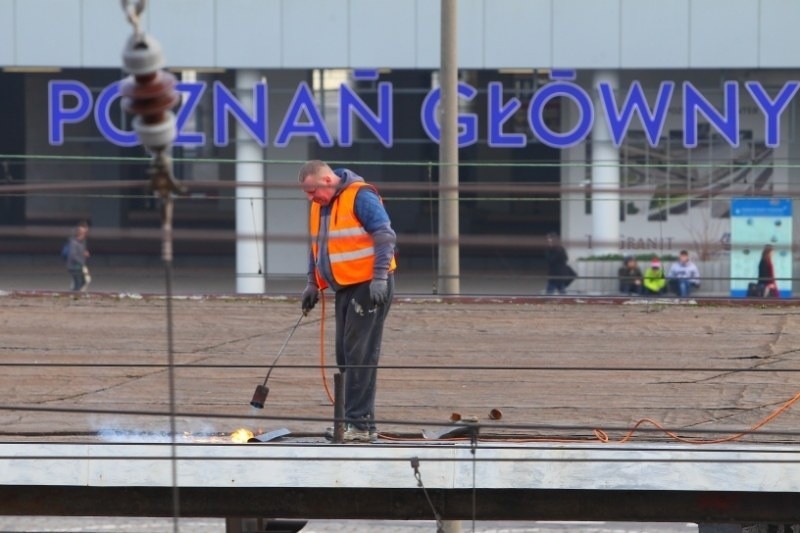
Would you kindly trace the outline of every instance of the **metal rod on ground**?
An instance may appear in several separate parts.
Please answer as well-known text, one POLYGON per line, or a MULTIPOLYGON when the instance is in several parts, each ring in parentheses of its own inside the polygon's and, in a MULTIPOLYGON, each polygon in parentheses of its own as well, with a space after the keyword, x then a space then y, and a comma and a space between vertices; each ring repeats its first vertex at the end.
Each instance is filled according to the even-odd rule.
POLYGON ((334 374, 334 436, 333 443, 344 443, 344 418, 345 414, 344 403, 344 377, 342 373, 338 372, 334 374))

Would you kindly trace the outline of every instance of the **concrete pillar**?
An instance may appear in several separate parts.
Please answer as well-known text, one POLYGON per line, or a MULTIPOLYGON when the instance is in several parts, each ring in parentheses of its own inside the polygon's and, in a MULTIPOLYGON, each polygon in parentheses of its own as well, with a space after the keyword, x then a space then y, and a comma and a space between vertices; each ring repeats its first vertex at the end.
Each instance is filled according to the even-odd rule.
MULTIPOLYGON (((592 233, 593 255, 615 254, 619 252, 620 222, 620 186, 619 149, 613 145, 609 129, 605 121, 596 116, 591 134, 592 170, 592 233)), ((619 87, 618 74, 613 71, 597 71, 594 75, 591 92, 595 95, 594 107, 595 111, 603 109, 599 94, 595 89, 600 82, 607 82, 615 89, 619 87)))
POLYGON ((309 142, 309 137, 294 136, 285 147, 276 147, 272 144, 278 133, 284 114, 289 107, 299 84, 304 81, 310 83, 310 73, 304 70, 267 70, 266 76, 269 92, 269 106, 271 113, 269 124, 270 145, 266 149, 267 163, 264 167, 269 185, 266 192, 266 271, 268 280, 292 278, 298 276, 302 279, 297 288, 298 293, 302 291, 307 270, 309 249, 308 222, 309 202, 299 187, 298 172, 302 162, 310 158, 313 139, 309 142))
MULTIPOLYGON (((239 184, 236 188, 236 293, 256 294, 265 292, 264 251, 264 202, 265 194, 264 183, 263 150, 256 140, 251 137, 244 127, 236 125, 236 179, 239 184)), ((245 108, 252 110, 253 101, 252 94, 252 87, 262 79, 258 71, 248 70, 239 70, 236 74, 236 93, 245 108)))
MULTIPOLYGON (((560 186, 575 192, 562 192, 560 196, 560 234, 569 255, 573 259, 592 255, 595 251, 590 247, 591 241, 591 225, 584 215, 585 205, 584 190, 591 184, 587 181, 585 145, 581 144, 561 150, 560 158, 562 165, 560 172, 560 186)), ((566 106, 562 120, 567 125, 574 124, 575 117, 568 116, 570 107, 566 106)), ((536 234, 543 239, 545 231, 541 231, 536 234)))

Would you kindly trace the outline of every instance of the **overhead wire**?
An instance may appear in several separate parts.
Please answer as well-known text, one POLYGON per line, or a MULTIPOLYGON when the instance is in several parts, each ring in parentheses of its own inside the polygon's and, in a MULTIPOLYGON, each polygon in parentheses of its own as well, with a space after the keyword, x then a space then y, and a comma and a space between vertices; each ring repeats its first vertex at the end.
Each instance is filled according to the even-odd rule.
MULTIPOLYGON (((638 372, 651 373, 674 372, 692 372, 709 373, 716 372, 743 373, 774 373, 777 369, 758 367, 638 367, 616 366, 575 366, 523 365, 494 366, 490 365, 447 365, 380 364, 375 367, 385 371, 398 370, 404 371, 415 370, 427 372, 432 370, 451 371, 476 371, 487 372, 496 371, 569 372, 573 371, 590 372, 638 372)), ((98 362, 84 363, 50 362, 12 362, 0 362, 0 367, 39 368, 122 368, 165 369, 169 365, 162 363, 110 363, 98 362)), ((214 369, 218 368, 235 369, 255 369, 262 368, 264 364, 254 363, 177 363, 173 366, 186 370, 214 369)), ((374 368, 376 365, 363 365, 311 364, 294 363, 290 364, 275 364, 275 369, 318 369, 331 370, 357 368, 374 368)), ((800 372, 799 368, 780 368, 779 372, 794 373, 800 372)), ((198 352, 176 352, 177 355, 192 355, 198 352)))
MULTIPOLYGON (((542 424, 475 425, 475 436, 424 441, 418 437, 407 437, 382 434, 381 439, 407 446, 425 446, 433 444, 468 444, 472 456, 467 459, 446 459, 456 461, 472 461, 473 527, 475 518, 477 477, 477 463, 507 462, 511 460, 497 457, 478 457, 477 450, 494 446, 498 449, 509 449, 512 445, 554 443, 559 444, 594 445, 625 444, 631 450, 643 449, 637 435, 647 434, 651 440, 654 435, 664 435, 673 441, 692 445, 732 443, 759 433, 766 436, 784 436, 794 440, 798 435, 797 431, 768 430, 767 426, 791 408, 800 398, 799 392, 752 425, 742 430, 715 439, 706 436, 726 433, 718 429, 669 428, 651 418, 641 418, 631 428, 619 427, 614 430, 625 433, 621 438, 614 439, 609 435, 610 428, 600 429, 585 425, 561 425, 557 426, 542 424), (587 432, 586 436, 580 438, 560 437, 552 435, 530 435, 526 436, 479 434, 483 430, 574 432, 587 432), (698 438, 685 437, 694 433, 698 438)), ((515 371, 579 371, 602 372, 626 371, 641 372, 775 372, 771 369, 729 366, 723 367, 672 367, 664 365, 650 368, 620 366, 606 367, 599 365, 570 366, 566 365, 513 365, 502 367, 495 365, 379 365, 380 370, 423 371, 439 370, 444 371, 454 370, 472 372, 515 371)), ((245 369, 259 366, 243 364, 178 364, 172 358, 166 365, 150 364, 108 364, 100 363, 85 365, 62 363, 51 363, 47 365, 55 368, 91 366, 100 368, 108 367, 192 369, 211 368, 245 369)), ((337 365, 326 365, 325 360, 325 294, 321 298, 322 318, 320 322, 320 365, 280 365, 275 368, 298 369, 319 367, 325 393, 332 404, 333 399, 327 384, 326 369, 342 369, 337 365)), ((486 201, 501 200, 525 201, 545 198, 533 195, 550 192, 552 188, 528 188, 501 185, 495 189, 483 185, 474 187, 470 192, 497 192, 508 194, 519 193, 532 195, 526 197, 499 196, 485 199, 486 201)), ((523 238, 498 239, 494 236, 482 236, 473 240, 468 236, 461 236, 460 243, 465 246, 508 246, 530 247, 536 241, 523 238)), ((221 416, 215 413, 179 413, 174 396, 174 383, 171 382, 170 417, 241 419, 240 415, 221 416)), ((159 415, 158 411, 88 410, 62 410, 46 408, 47 412, 82 413, 111 413, 124 415, 159 415)), ((196 235, 176 232, 175 237, 208 241, 236 240, 236 236, 208 233, 204 230, 196 235)), ((290 416, 281 417, 260 415, 257 420, 279 421, 328 422, 330 418, 290 416)), ((382 420, 378 422, 403 426, 433 426, 442 425, 434 420, 382 420)), ((335 460, 321 453, 318 457, 290 458, 256 458, 245 456, 249 460, 282 460, 327 461, 335 460)), ((58 183, 31 190, 18 189, 16 194, 35 195, 60 190, 58 183)), ((432 234, 427 240, 409 235, 407 242, 413 244, 430 245, 432 251, 440 241, 432 234)), ((197 185, 197 189, 216 187, 222 189, 234 186, 232 182, 211 182, 197 185)), ((420 189, 429 196, 412 197, 411 200, 432 199, 435 191, 440 190, 429 183, 429 187, 420 189)), ((274 242, 295 242, 301 240, 296 236, 269 235, 274 242)), ((168 313, 171 317, 172 288, 167 274, 166 286, 168 313)), ((358 461, 378 459, 361 457, 336 457, 336 461, 358 461)), ((42 366, 33 364, 2 362, 0 366, 7 367, 42 366)), ((93 196, 108 198, 143 197, 134 195, 114 194, 102 195, 93 196)), ((69 190, 78 192, 88 190, 96 185, 86 183, 69 190)), ((648 461, 629 457, 624 459, 601 459, 605 462, 648 461)), ((173 358, 171 321, 168 317, 168 343, 173 358)), ((597 459, 568 458, 564 459, 547 459, 557 461, 592 461, 597 459)), ((22 406, 0 406, 0 410, 13 410, 26 411, 22 406)), ((176 445, 178 433, 175 426, 171 424, 170 435, 176 445)), ((403 192, 411 191, 415 185, 400 185, 395 190, 403 192)), ((136 238, 145 235, 131 232, 124 235, 120 233, 120 238, 136 238)), ((708 462, 734 463, 740 460, 709 459, 708 462)), ((543 461, 543 458, 523 458, 512 461, 543 461)), ((779 371, 789 373, 796 372, 800 369, 786 368, 779 371)), ((234 198, 228 195, 217 194, 211 198, 234 198)), ((681 458, 671 458, 667 462, 683 462, 681 458)), ((301 444, 305 446, 330 446, 323 444, 301 444)), ((146 236, 154 240, 157 236, 151 232, 146 236)), ((793 463, 796 458, 790 457, 784 462, 793 463)), ((114 182, 114 188, 125 188, 114 182)), ((5 193, 0 185, 0 197, 5 193)), ((108 238, 112 238, 116 235, 111 231, 108 238)), ((763 462, 781 462, 776 459, 763 462)), ((697 458, 685 462, 698 462, 697 458)), ((431 210, 431 224, 433 224, 433 214, 431 210)), ((741 453, 749 453, 746 447, 741 453)), ((429 181, 431 169, 428 165, 429 181)), ((397 200, 408 200, 406 196, 397 200)), ((268 184, 269 187, 282 185, 268 184)), ((406 238, 401 235, 401 243, 406 238)), ((602 446, 594 449, 602 450, 602 446)), ((259 239, 265 236, 255 236, 259 239)))

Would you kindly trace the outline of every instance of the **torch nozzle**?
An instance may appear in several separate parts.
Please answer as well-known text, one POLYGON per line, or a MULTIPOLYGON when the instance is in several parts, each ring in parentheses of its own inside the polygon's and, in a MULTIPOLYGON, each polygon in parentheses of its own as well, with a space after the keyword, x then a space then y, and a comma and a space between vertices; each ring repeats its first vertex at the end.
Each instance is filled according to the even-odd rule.
POLYGON ((264 385, 258 385, 253 395, 250 405, 255 408, 259 409, 263 409, 267 397, 269 392, 269 388, 264 385))

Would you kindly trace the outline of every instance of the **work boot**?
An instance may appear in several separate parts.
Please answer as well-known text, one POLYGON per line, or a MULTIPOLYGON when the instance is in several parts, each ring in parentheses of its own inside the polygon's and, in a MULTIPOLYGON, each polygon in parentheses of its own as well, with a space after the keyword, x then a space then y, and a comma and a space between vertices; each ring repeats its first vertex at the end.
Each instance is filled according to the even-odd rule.
MULTIPOLYGON (((374 442, 378 440, 380 435, 376 428, 370 428, 369 430, 370 442, 374 442)), ((334 427, 327 427, 325 433, 325 439, 333 440, 334 431, 334 427)))
MULTIPOLYGON (((345 424, 343 441, 346 442, 375 442, 378 438, 378 432, 374 428, 369 430, 357 428, 357 427, 351 424, 345 424)), ((334 427, 327 427, 325 433, 325 438, 329 440, 334 440, 334 427)))

